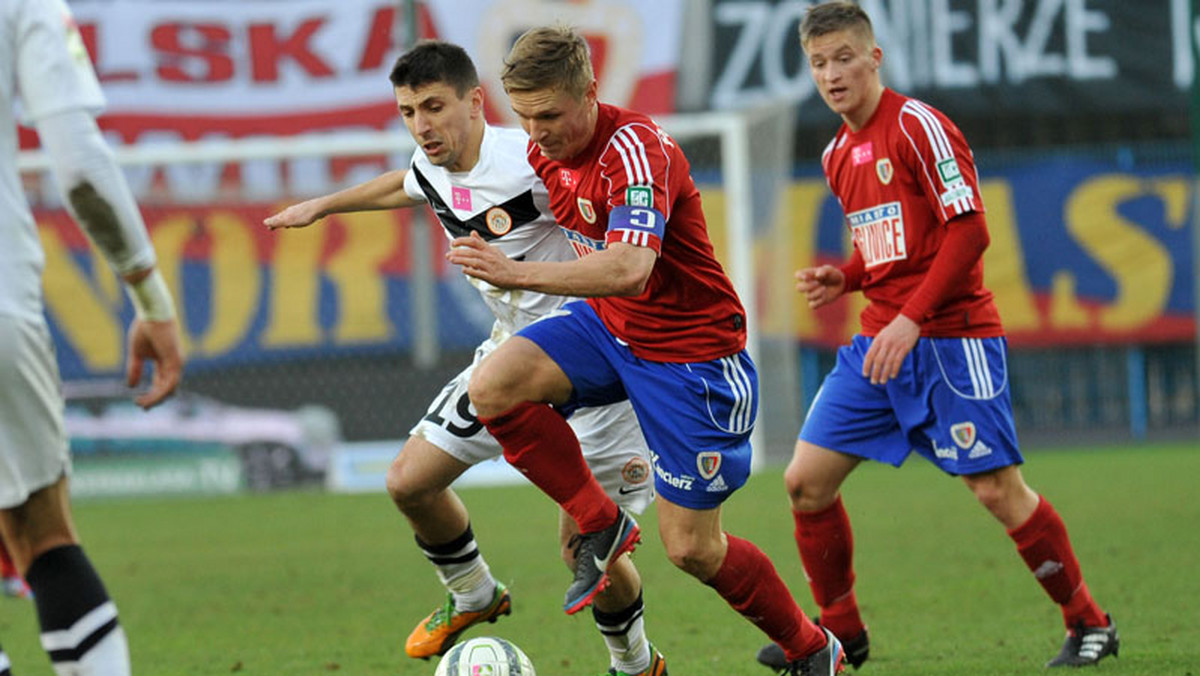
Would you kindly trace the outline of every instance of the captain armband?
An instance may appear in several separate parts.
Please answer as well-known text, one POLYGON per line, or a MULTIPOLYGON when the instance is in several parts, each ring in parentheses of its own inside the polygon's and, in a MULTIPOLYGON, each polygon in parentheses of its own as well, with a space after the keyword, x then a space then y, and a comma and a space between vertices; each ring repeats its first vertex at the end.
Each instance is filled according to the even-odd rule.
POLYGON ((176 316, 175 306, 165 281, 158 269, 154 269, 142 279, 133 283, 126 283, 126 289, 135 310, 137 318, 146 321, 164 321, 173 320, 176 316))

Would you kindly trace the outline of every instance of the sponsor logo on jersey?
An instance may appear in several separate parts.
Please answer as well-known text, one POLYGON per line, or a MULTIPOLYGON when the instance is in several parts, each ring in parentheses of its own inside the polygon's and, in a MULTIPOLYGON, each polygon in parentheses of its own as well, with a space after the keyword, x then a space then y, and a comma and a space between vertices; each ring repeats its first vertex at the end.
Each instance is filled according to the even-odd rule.
POLYGON ((706 488, 706 492, 727 492, 729 488, 722 476, 718 475, 706 488))
POLYGON ((577 204, 581 217, 589 224, 594 224, 598 218, 592 202, 588 199, 580 197, 581 198, 577 198, 577 204))
POLYGON ((696 461, 698 470, 701 476, 706 480, 711 480, 718 473, 721 463, 721 455, 717 452, 702 452, 697 455, 696 461))
POLYGON ((870 141, 853 147, 851 150, 852 160, 852 164, 856 167, 874 160, 873 145, 870 141))
POLYGON ((988 456, 992 454, 993 450, 981 441, 978 441, 972 448, 968 455, 968 459, 975 459, 988 456))
POLYGON ((573 170, 562 168, 559 171, 559 179, 562 186, 573 189, 578 185, 578 176, 573 170))
POLYGON ((626 191, 626 205, 634 207, 653 208, 653 192, 651 188, 646 186, 629 186, 626 191))
POLYGON ((950 429, 951 436, 954 441, 961 449, 966 450, 972 447, 977 439, 977 431, 974 423, 969 421, 952 425, 950 429))
POLYGON ((687 476, 686 475, 677 477, 670 472, 664 469, 658 461, 658 455, 651 451, 651 457, 656 475, 665 483, 681 490, 688 491, 692 491, 692 486, 695 481, 695 477, 687 476))
POLYGON ((869 268, 885 263, 908 258, 902 209, 899 200, 855 212, 847 215, 847 219, 850 225, 854 242, 863 257, 865 266, 869 268))
POLYGON ((877 160, 875 166, 877 175, 880 181, 884 185, 889 185, 894 175, 894 168, 889 158, 882 158, 877 160))
POLYGON ((502 236, 511 230, 513 222, 511 215, 501 207, 494 207, 486 213, 485 218, 489 231, 498 236, 502 236))
POLYGON ((560 227, 569 242, 580 257, 604 249, 606 245, 604 241, 590 238, 577 231, 560 227))
POLYGON ((958 461, 958 450, 952 446, 946 447, 939 446, 936 440, 930 437, 931 446, 932 445, 935 457, 940 459, 944 459, 958 461))
POLYGON ((943 206, 947 206, 959 200, 965 199, 969 200, 973 199, 973 192, 972 188, 964 183, 961 183, 944 192, 939 196, 943 206))
POLYGON ((469 189, 458 186, 452 186, 452 203, 454 208, 463 211, 471 211, 472 205, 471 193, 469 189))
POLYGON ((622 477, 625 482, 631 484, 642 484, 648 479, 650 471, 649 465, 646 460, 640 457, 636 457, 629 460, 622 469, 622 477))

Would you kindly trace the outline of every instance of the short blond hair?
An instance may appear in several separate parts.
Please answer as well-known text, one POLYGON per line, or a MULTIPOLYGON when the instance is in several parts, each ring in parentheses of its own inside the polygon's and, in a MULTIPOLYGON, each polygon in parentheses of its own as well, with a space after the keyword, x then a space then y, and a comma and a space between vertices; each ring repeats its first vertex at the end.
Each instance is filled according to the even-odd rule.
POLYGON ((594 79, 589 46, 584 38, 574 29, 563 25, 532 28, 520 36, 514 44, 504 62, 501 80, 507 93, 545 89, 559 90, 581 99, 594 79))
POLYGON ((867 13, 855 3, 844 0, 835 0, 808 7, 799 29, 801 45, 806 50, 810 41, 814 38, 842 30, 851 30, 857 32, 867 40, 869 44, 874 44, 875 39, 871 22, 867 13))

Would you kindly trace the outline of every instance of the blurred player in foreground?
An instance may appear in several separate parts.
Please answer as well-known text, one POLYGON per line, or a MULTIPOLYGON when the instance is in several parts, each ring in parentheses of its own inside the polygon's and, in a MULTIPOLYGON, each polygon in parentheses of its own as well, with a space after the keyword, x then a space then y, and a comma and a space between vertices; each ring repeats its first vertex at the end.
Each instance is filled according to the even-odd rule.
POLYGON ((575 518, 583 538, 575 579, 563 603, 568 614, 584 607, 604 584, 612 560, 635 545, 640 531, 630 515, 610 500, 584 463, 577 438, 560 414, 578 407, 629 400, 636 412, 654 462, 661 539, 672 563, 716 590, 726 602, 779 644, 788 658, 784 673, 823 676, 841 671, 842 650, 836 638, 815 626, 799 609, 768 558, 753 544, 722 531, 721 504, 746 481, 750 466, 750 437, 757 411, 757 375, 745 348, 745 313, 709 242, 700 197, 681 149, 649 117, 599 102, 588 47, 582 36, 564 27, 531 29, 515 42, 501 77, 513 109, 531 138, 527 158, 547 187, 555 217, 589 253, 569 262, 514 261, 475 233, 455 240, 448 257, 468 274, 502 288, 587 297, 520 331, 477 366, 468 389, 480 418, 504 448, 505 457, 575 518))
MULTIPOLYGON (((851 291, 861 290, 870 302, 862 314, 862 332, 839 351, 837 364, 825 380, 803 426, 785 480, 794 510, 796 543, 824 624, 843 640, 849 661, 857 667, 868 658, 868 639, 854 593, 853 538, 838 489, 846 478, 865 458, 899 466, 913 449, 951 476, 959 476, 982 504, 1003 524, 1030 570, 1061 610, 1068 632, 1065 644, 1048 666, 1089 666, 1118 651, 1119 639, 1113 621, 1092 599, 1058 512, 1024 482, 1007 381, 1005 337, 992 295, 983 285, 982 253, 990 242, 972 154, 960 131, 940 111, 883 87, 879 73, 882 57, 866 12, 850 2, 832 2, 811 7, 799 30, 811 73, 826 104, 845 121, 821 158, 829 185, 841 204, 853 236, 854 251, 848 264, 797 271, 797 288, 816 309, 851 291)), ((774 668, 784 659, 772 645, 764 647, 758 660, 774 668)))
MULTIPOLYGON (((546 189, 524 159, 528 138, 521 130, 496 128, 485 123, 482 92, 474 66, 461 47, 440 42, 423 42, 400 57, 390 74, 401 115, 418 148, 408 169, 392 171, 360 185, 295 205, 264 221, 270 228, 303 227, 331 213, 411 207, 430 202, 449 238, 475 233, 499 248, 506 256, 532 261, 566 261, 578 256, 548 209, 546 189)), ((413 527, 417 542, 448 589, 447 602, 422 621, 407 639, 406 652, 410 657, 425 658, 445 653, 467 628, 484 621, 492 622, 511 611, 510 592, 493 577, 477 545, 464 504, 449 485, 472 465, 501 455, 500 446, 473 414, 466 388, 476 364, 512 334, 541 317, 554 313, 570 299, 554 295, 504 290, 470 277, 496 318, 491 337, 477 348, 473 362, 442 389, 388 471, 387 484, 391 497, 413 527)), ((580 410, 570 422, 582 440, 588 462, 603 482, 606 492, 628 509, 640 513, 654 496, 647 450, 631 406, 623 403, 580 410)), ((645 639, 640 577, 628 556, 615 563, 612 586, 598 597, 593 617, 611 653, 609 674, 659 676, 667 674, 665 659, 645 639)), ((562 517, 560 533, 565 561, 574 568, 575 523, 562 517)))
MULTIPOLYGON (((68 444, 63 424, 63 403, 52 341, 44 316, 41 279, 44 258, 33 217, 25 201, 17 169, 17 140, 13 105, 19 102, 26 120, 35 125, 70 213, 124 281, 137 314, 128 331, 127 382, 137 386, 146 360, 153 363, 153 383, 136 401, 147 409, 171 395, 181 378, 182 359, 173 303, 155 264, 155 256, 135 202, 92 117, 103 107, 103 98, 80 37, 62 0, 0 0, 0 211, 0 534, 33 592, 43 643, 58 676, 121 675, 130 673, 127 643, 114 605, 78 541, 68 506, 68 444)), ((7 673, 9 659, 0 651, 0 673, 7 673)))

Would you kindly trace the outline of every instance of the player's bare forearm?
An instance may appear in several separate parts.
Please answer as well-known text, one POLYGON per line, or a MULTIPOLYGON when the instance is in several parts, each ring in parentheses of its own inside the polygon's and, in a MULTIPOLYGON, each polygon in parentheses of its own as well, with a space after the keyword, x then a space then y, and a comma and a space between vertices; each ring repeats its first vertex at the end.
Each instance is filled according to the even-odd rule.
POLYGON ((462 268, 465 274, 481 279, 501 288, 517 288, 559 295, 580 297, 633 296, 643 292, 657 257, 653 250, 621 243, 616 243, 607 248, 573 261, 555 262, 513 261, 473 232, 471 236, 454 240, 446 259, 462 268))
POLYGON ((271 229, 302 227, 312 224, 331 214, 352 212, 384 210, 411 207, 420 203, 405 193, 403 186, 407 170, 394 170, 357 185, 293 205, 264 220, 264 225, 271 229))

